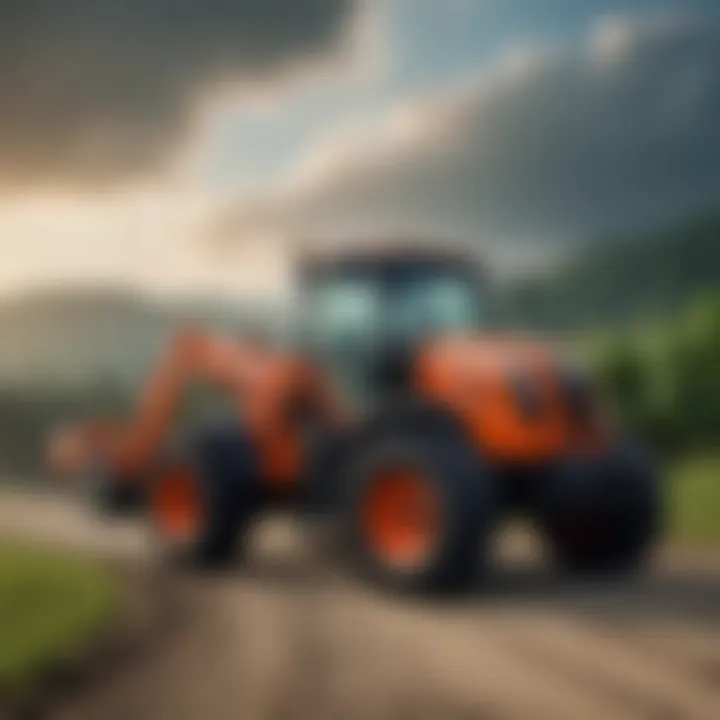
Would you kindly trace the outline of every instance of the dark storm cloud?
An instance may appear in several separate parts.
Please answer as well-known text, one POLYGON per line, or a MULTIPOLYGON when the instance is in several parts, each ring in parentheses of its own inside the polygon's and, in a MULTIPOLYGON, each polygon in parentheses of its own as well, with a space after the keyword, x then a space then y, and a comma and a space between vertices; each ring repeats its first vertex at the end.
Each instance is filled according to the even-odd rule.
POLYGON ((171 156, 188 129, 197 97, 218 82, 261 78, 333 48, 340 42, 355 2, 347 0, 0 0, 0 182, 4 184, 44 181, 98 181, 155 169, 171 156))
POLYGON ((508 249, 528 247, 527 241, 542 241, 534 248, 606 231, 654 223, 720 201, 720 27, 697 17, 608 20, 599 25, 581 48, 519 49, 470 85, 416 101, 404 110, 412 132, 395 131, 398 141, 378 140, 331 153, 323 173, 277 197, 228 211, 219 225, 224 233, 238 234, 281 216, 286 231, 307 232, 356 228, 418 229, 483 238, 508 249))

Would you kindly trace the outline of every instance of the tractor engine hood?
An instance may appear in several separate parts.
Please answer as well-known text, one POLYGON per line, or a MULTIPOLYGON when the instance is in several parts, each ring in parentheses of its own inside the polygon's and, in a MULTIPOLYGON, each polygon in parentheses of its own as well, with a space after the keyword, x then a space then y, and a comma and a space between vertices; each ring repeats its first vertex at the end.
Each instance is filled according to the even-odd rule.
POLYGON ((557 350, 540 342, 505 335, 462 339, 439 339, 429 344, 420 354, 415 367, 415 381, 421 393, 440 401, 459 415, 475 440, 482 445, 488 455, 507 461, 536 461, 598 440, 601 435, 597 394, 589 379, 557 350))

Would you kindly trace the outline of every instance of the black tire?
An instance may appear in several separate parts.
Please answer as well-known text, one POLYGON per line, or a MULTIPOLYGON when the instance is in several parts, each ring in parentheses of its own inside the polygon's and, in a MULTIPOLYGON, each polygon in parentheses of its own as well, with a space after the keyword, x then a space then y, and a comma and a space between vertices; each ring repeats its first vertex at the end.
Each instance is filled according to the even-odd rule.
POLYGON ((661 529, 662 521, 662 495, 659 474, 654 463, 644 451, 625 443, 596 458, 569 458, 550 475, 541 500, 540 525, 555 560, 565 569, 575 573, 630 572, 641 567, 661 529))
POLYGON ((166 460, 166 467, 175 461, 190 469, 197 485, 203 510, 199 531, 180 542, 167 538, 161 530, 151 510, 149 517, 153 537, 160 553, 166 561, 182 565, 213 566, 227 563, 237 558, 238 552, 244 543, 247 529, 258 507, 260 485, 253 442, 236 425, 223 424, 205 428, 197 433, 184 452, 175 451, 175 458, 166 460))
POLYGON ((372 440, 366 447, 357 449, 348 471, 346 489, 340 511, 340 518, 346 554, 353 572, 375 584, 400 593, 432 594, 465 589, 478 580, 486 559, 490 533, 495 519, 495 501, 491 478, 478 456, 463 439, 445 434, 432 436, 419 432, 413 434, 388 433, 381 439, 372 440), (376 477, 386 469, 399 466, 414 467, 432 488, 435 497, 440 500, 441 530, 435 549, 422 564, 408 569, 386 564, 372 549, 362 522, 362 506, 376 477))
POLYGON ((98 460, 89 464, 82 472, 79 481, 82 493, 92 507, 103 515, 116 515, 121 516, 132 515, 141 510, 145 499, 145 493, 141 484, 131 479, 125 479, 116 475, 103 463, 98 460))

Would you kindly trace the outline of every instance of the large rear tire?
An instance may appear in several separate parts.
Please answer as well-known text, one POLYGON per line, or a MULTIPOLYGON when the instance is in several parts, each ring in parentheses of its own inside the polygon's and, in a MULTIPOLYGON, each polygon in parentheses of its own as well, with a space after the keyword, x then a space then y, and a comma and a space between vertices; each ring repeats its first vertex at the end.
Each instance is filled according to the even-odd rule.
POLYGON ((549 479, 541 504, 540 524, 555 559, 564 569, 577 573, 628 572, 641 568, 660 531, 662 523, 661 485, 658 472, 649 456, 638 448, 624 443, 597 458, 576 458, 565 461, 549 479))
POLYGON ((226 425, 207 428, 198 433, 186 450, 166 460, 158 470, 150 495, 149 506, 149 521, 155 545, 163 560, 187 565, 210 566, 227 563, 236 558, 250 522, 258 504, 260 486, 253 444, 236 426, 226 425))
POLYGON ((419 433, 383 437, 358 450, 348 472, 348 486, 341 509, 341 519, 347 557, 355 573, 377 585, 402 593, 436 593, 466 588, 478 579, 485 562, 490 532, 495 518, 495 502, 490 476, 476 455, 461 438, 447 435, 434 436, 419 433))

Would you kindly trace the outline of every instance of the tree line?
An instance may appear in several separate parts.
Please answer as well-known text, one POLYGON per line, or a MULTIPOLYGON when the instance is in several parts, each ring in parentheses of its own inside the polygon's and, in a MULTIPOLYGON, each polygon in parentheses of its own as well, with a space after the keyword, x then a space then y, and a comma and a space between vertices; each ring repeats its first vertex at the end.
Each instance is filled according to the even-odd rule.
POLYGON ((700 449, 717 449, 720 445, 720 294, 710 294, 696 301, 662 325, 628 333, 614 341, 597 355, 595 366, 602 385, 612 398, 622 420, 631 431, 649 440, 660 450, 671 453, 700 449))

